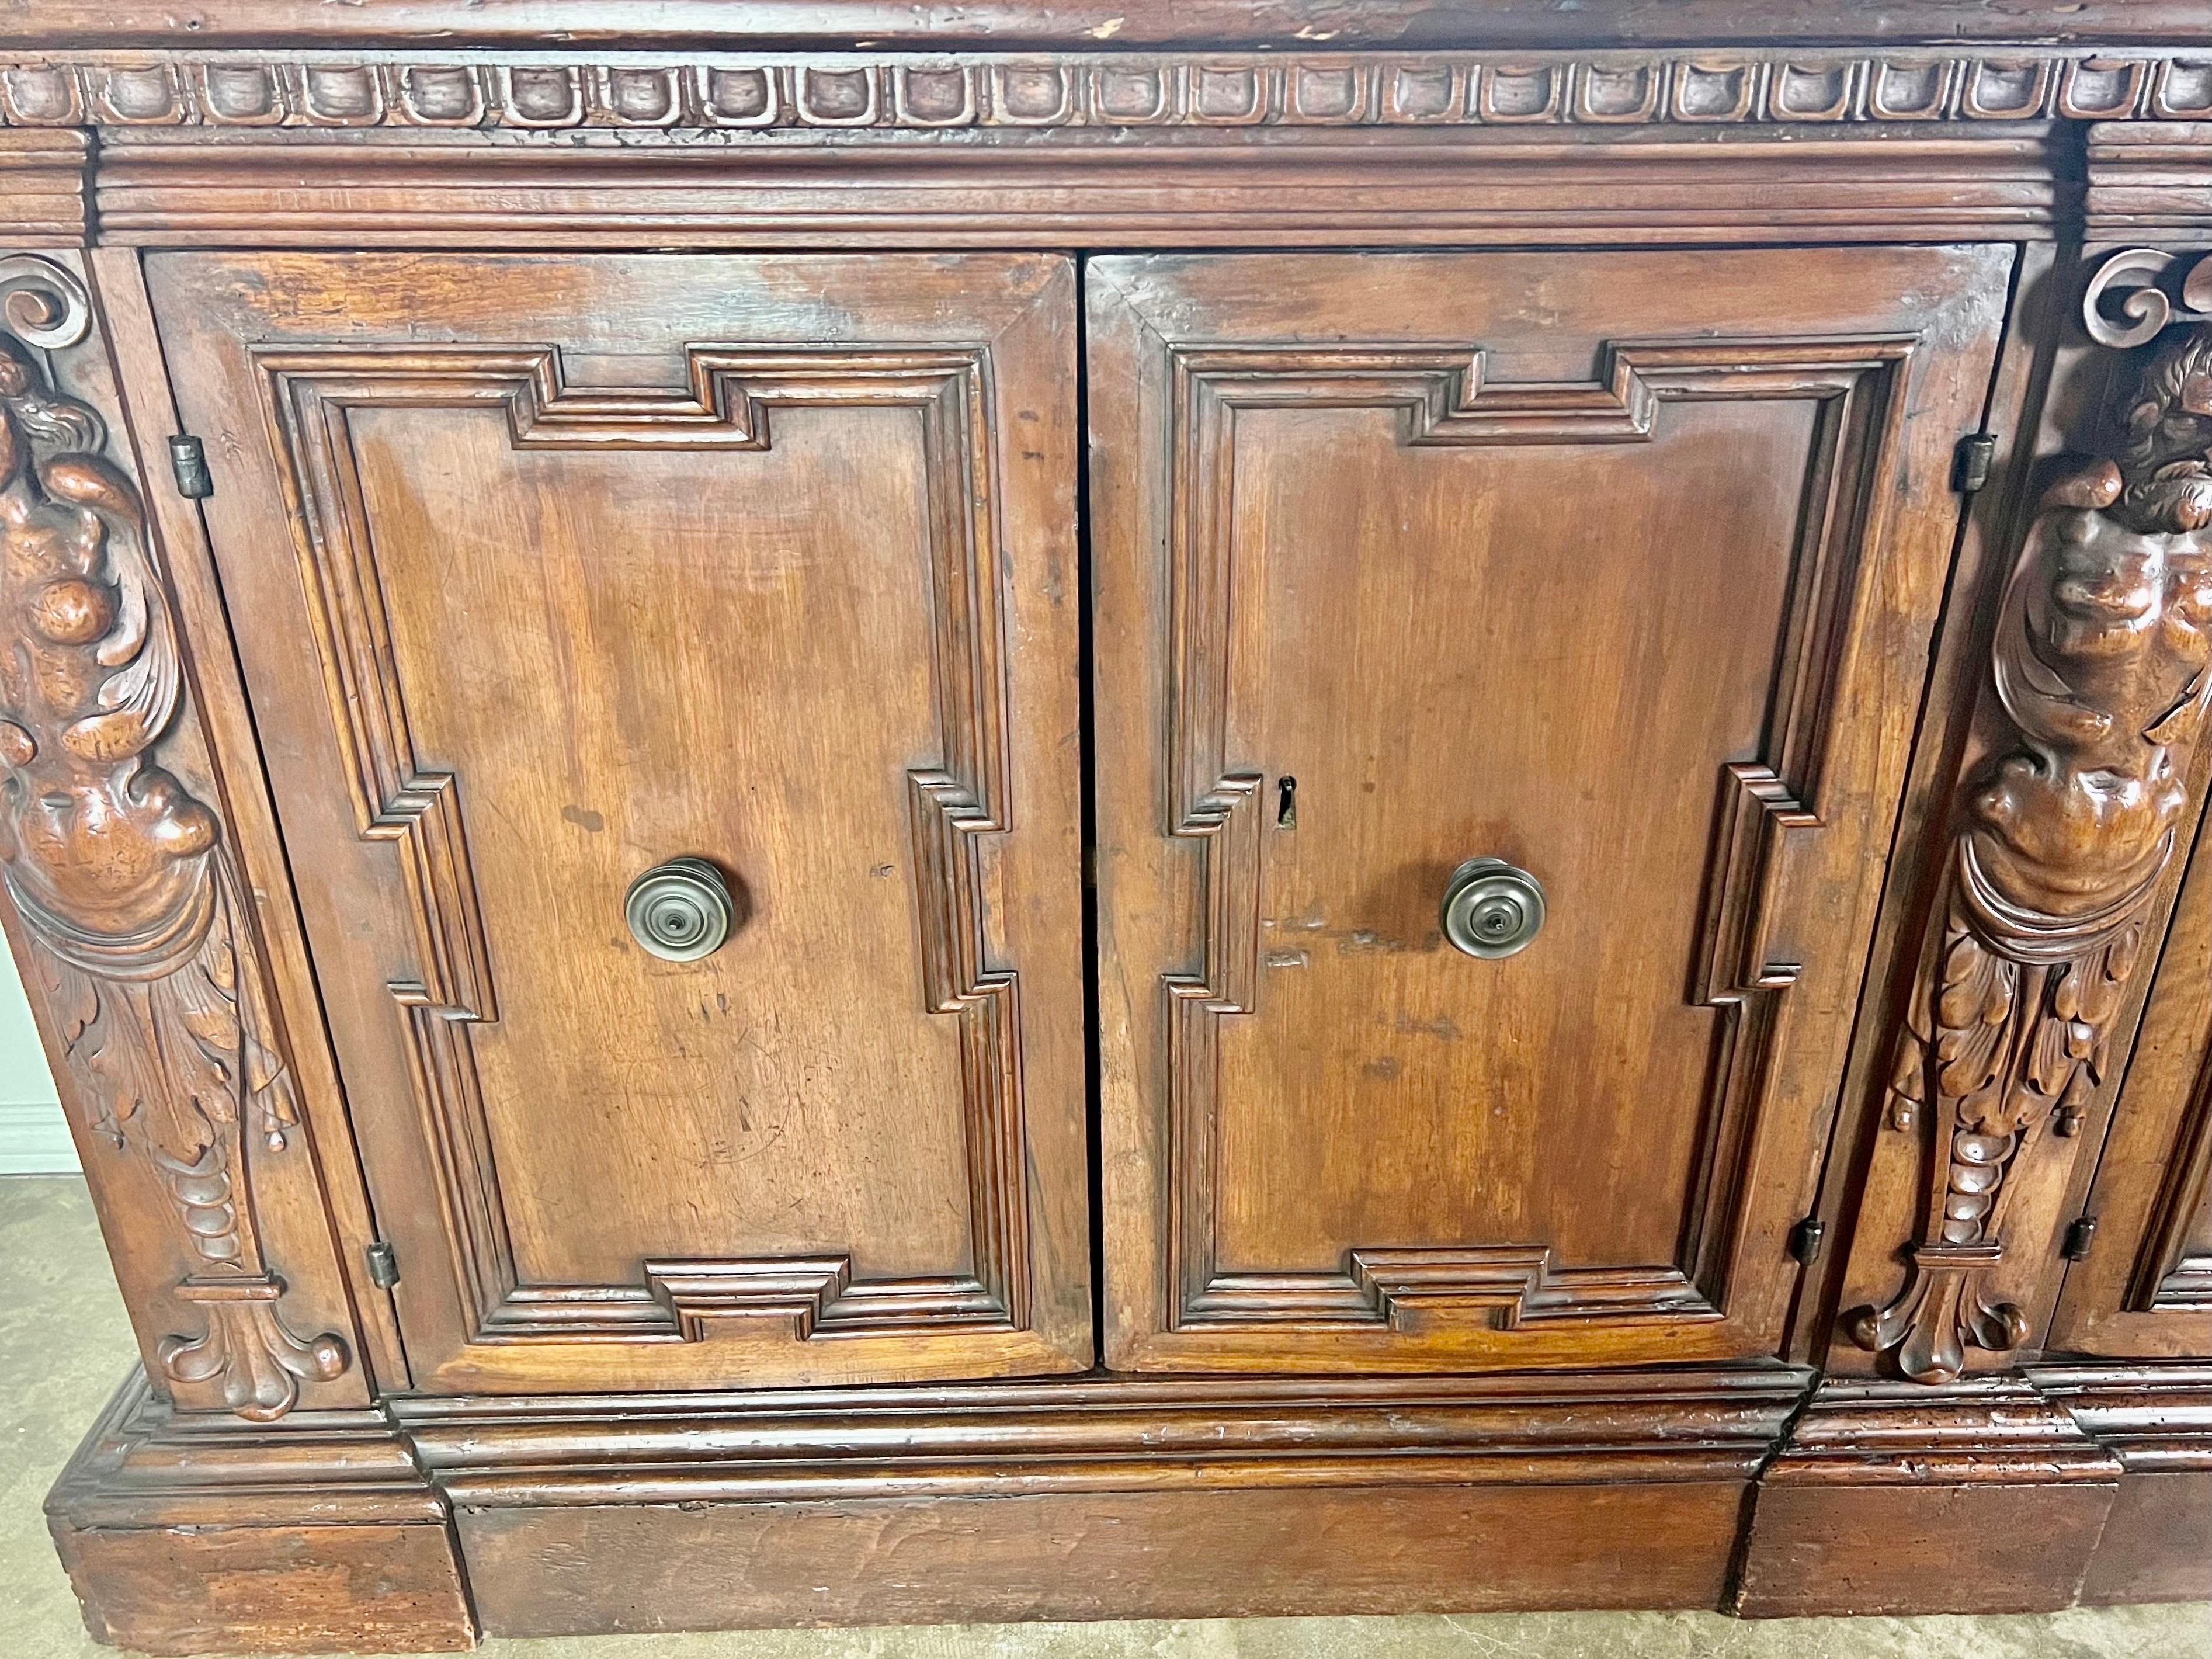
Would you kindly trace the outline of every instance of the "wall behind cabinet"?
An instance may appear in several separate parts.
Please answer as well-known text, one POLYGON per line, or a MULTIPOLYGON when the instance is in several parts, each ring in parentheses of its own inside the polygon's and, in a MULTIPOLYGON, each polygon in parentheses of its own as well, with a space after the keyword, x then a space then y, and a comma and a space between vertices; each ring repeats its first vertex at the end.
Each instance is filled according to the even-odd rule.
POLYGON ((0 1175, 66 1173, 76 1170, 79 1165, 19 975, 11 964, 0 965, 0 1175))

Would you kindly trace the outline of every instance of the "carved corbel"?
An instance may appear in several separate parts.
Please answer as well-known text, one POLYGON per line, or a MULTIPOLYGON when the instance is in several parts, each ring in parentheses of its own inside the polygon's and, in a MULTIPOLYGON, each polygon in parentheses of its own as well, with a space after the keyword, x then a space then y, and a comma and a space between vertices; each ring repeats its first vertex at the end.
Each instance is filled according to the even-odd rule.
POLYGON ((2026 1313, 1990 1295, 1990 1274, 2003 1259, 2006 1211, 2018 1171, 2049 1137, 2074 1134, 2110 1073, 2113 1027, 2143 952, 2188 806, 2186 779, 2212 703, 2212 255, 2194 263, 2148 251, 2117 253, 2098 270, 2084 303, 2091 337, 2118 348, 2160 342, 2120 410, 2105 454, 2070 466, 2043 495, 2003 600, 1992 654, 1991 686, 2004 737, 1969 783, 1894 1054, 1885 1115, 1889 1130, 1934 1137, 1924 1214, 1904 1289, 1886 1306, 1850 1314, 1846 1328, 1862 1348, 1889 1354, 1904 1376, 1934 1384, 1957 1379, 1967 1346, 2009 1351, 2029 1334, 2026 1313))
POLYGON ((44 258, 0 258, 0 600, 7 630, 0 660, 0 879, 20 918, 34 978, 92 1135, 157 1171, 191 1267, 173 1294, 202 1311, 204 1330, 167 1338, 156 1349, 171 1382, 208 1390, 246 1419, 272 1420, 295 1404, 302 1382, 340 1376, 352 1358, 339 1335, 295 1336, 277 1310, 286 1286, 266 1262, 252 1198, 249 1156, 283 1154, 298 1120, 295 1093, 234 858, 217 816, 161 763, 170 744, 197 743, 173 620, 154 562, 143 502, 133 481, 106 458, 106 432, 94 410, 55 391, 43 355, 77 345, 90 331, 90 300, 71 271, 44 258))

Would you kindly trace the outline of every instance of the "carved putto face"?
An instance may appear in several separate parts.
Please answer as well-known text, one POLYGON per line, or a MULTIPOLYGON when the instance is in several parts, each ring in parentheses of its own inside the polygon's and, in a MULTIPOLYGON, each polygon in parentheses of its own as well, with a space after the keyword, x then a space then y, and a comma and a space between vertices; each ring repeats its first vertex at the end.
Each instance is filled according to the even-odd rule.
POLYGON ((1981 827, 1963 849, 1999 896, 2033 914, 2079 918, 2124 908, 2161 866, 2185 801, 2185 771, 2212 707, 2212 329, 2193 329, 2152 357, 2124 422, 2130 439, 2118 463, 2100 461, 2059 483, 2038 523, 2000 623, 1993 663, 2000 701, 2028 748, 2002 757, 1972 802, 1981 827))
POLYGON ((2147 367, 2136 397, 2124 416, 2129 441, 2119 459, 2128 484, 2116 511, 2130 526, 2148 532, 2194 532, 2212 526, 2212 327, 2189 330, 2156 354, 2147 367))
POLYGON ((0 661, 0 846, 9 886, 43 939, 67 958, 98 957, 106 970, 163 970, 196 947, 208 924, 210 894, 198 866, 217 841, 214 816, 168 774, 143 758, 166 726, 181 684, 179 666, 145 555, 143 518, 134 489, 97 453, 105 434, 90 410, 48 393, 27 355, 0 337, 0 602, 15 618, 20 648, 0 661))
POLYGON ((1970 848, 1980 866, 2012 902, 2048 915, 2078 915, 2125 899, 2162 866, 2166 843, 2186 800, 2176 751, 2202 723, 2207 670, 2207 619, 2212 613, 2212 558, 2194 536, 2140 534, 2097 509, 2061 508, 2046 514, 1996 649, 1996 681, 2007 710, 2032 749, 2004 757, 1972 802, 1984 829, 1970 848))

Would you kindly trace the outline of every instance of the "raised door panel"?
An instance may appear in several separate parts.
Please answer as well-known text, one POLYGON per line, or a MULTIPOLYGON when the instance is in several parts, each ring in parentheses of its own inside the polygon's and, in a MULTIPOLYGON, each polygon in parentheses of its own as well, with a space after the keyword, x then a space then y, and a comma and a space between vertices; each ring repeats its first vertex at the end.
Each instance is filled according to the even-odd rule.
POLYGON ((375 258, 173 254, 148 263, 185 419, 215 458, 208 516, 381 1227, 398 1252, 398 1306, 417 1388, 635 1388, 982 1376, 1080 1369, 1091 1358, 1082 1042, 1071 264, 1060 258, 375 258), (625 893, 641 873, 681 856, 711 863, 731 899, 727 941, 691 961, 648 954, 626 925, 625 893))
POLYGON ((1951 451, 1977 425, 2004 304, 2009 252, 1967 247, 1681 254, 1110 258, 1089 265, 1109 1358, 1130 1366, 1304 1369, 1626 1363, 1775 1353, 1799 1270, 1789 1252, 1829 1126, 1957 518, 1951 451), (1467 860, 1507 860, 1541 887, 1547 920, 1527 949, 1495 960, 1446 944, 1441 902, 1467 860))
POLYGON ((2047 1348, 2117 1357, 2212 1358, 2212 812, 2200 818, 2194 852, 2183 882, 2085 1212, 2096 1219, 2090 1255, 2068 1267, 2047 1348))

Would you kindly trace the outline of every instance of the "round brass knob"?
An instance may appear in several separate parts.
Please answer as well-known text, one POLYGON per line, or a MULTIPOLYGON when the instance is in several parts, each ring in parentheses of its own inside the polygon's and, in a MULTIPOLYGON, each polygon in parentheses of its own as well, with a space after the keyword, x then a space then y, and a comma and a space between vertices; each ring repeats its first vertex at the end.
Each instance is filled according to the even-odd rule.
POLYGON ((724 943, 732 930, 735 909, 730 888, 721 872, 705 859, 689 856, 672 859, 642 873, 629 886, 624 901, 625 917, 635 939, 647 952, 670 961, 696 961, 709 955, 724 943))
POLYGON ((1446 939, 1462 952, 1480 958, 1502 958, 1520 952, 1532 942, 1546 921, 1546 902, 1542 887, 1531 874, 1498 858, 1476 858, 1460 865, 1447 884, 1442 907, 1442 928, 1446 939))

